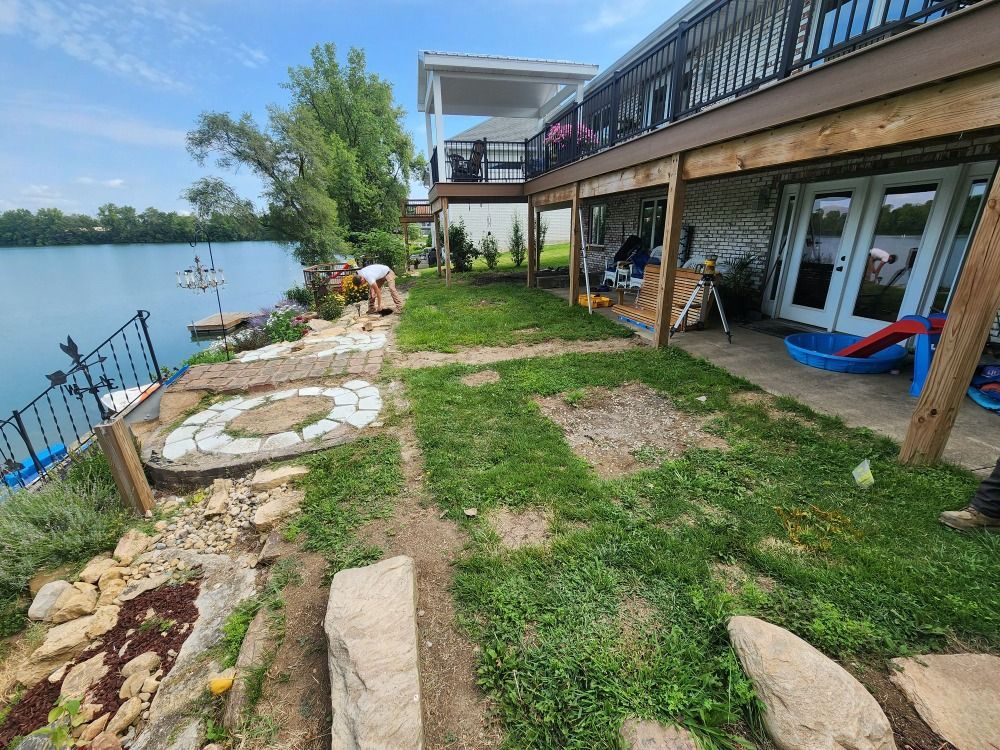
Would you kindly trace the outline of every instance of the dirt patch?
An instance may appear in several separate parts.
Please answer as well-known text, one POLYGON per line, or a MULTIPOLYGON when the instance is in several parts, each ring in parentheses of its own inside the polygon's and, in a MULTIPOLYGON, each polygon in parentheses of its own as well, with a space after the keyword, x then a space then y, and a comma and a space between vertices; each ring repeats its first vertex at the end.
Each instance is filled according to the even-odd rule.
POLYGON ((193 412, 207 392, 198 390, 182 391, 171 389, 166 389, 161 396, 158 417, 159 424, 167 425, 172 424, 183 416, 193 412))
POLYGON ((812 424, 811 420, 801 415, 781 409, 777 404, 776 397, 768 393, 756 391, 741 391, 730 396, 730 402, 735 405, 762 406, 769 418, 773 420, 784 419, 792 419, 803 424, 812 424))
POLYGON ((418 605, 417 612, 425 746, 430 750, 486 750, 501 746, 502 734, 492 706, 475 682, 479 649, 456 627, 456 613, 451 589, 454 575, 452 566, 464 548, 467 538, 454 522, 441 518, 440 512, 425 498, 422 480, 424 464, 411 423, 407 423, 393 431, 401 441, 405 485, 391 518, 373 521, 358 531, 362 541, 380 546, 385 557, 404 554, 414 558, 417 573, 418 605))
POLYGON ((516 549, 526 546, 537 546, 545 544, 549 536, 549 527, 551 520, 551 512, 535 509, 531 509, 515 512, 506 508, 502 508, 490 513, 488 517, 489 523, 500 538, 502 546, 509 549, 516 549))
POLYGON ((561 426, 573 451, 592 464, 599 475, 605 478, 620 477, 649 466, 651 458, 682 455, 690 447, 725 449, 729 446, 723 439, 702 431, 703 420, 677 410, 665 399, 643 384, 628 384, 615 389, 599 388, 536 399, 543 414, 561 426))
POLYGON ((637 653, 648 649, 641 649, 639 644, 646 643, 645 634, 655 627, 655 610, 647 600, 636 594, 623 599, 619 606, 617 624, 622 636, 621 644, 628 651, 637 653))
POLYGON ((500 379, 500 374, 494 370, 484 370, 461 377, 460 382, 464 385, 474 387, 498 382, 500 379))
POLYGON ((771 578, 763 575, 756 575, 752 577, 738 565, 721 563, 716 563, 711 566, 713 577, 722 584, 728 593, 733 596, 738 596, 746 584, 752 580, 757 587, 768 593, 774 592, 777 583, 771 578))
MULTIPOLYGON (((606 353, 632 349, 646 345, 641 338, 634 336, 630 338, 616 338, 597 341, 570 341, 558 340, 532 344, 520 344, 508 347, 476 347, 462 348, 453 353, 429 352, 395 353, 393 364, 405 368, 419 368, 450 364, 461 364, 476 365, 524 358, 556 356, 569 353, 606 353)), ((531 329, 521 329, 520 333, 526 333, 531 329)))
POLYGON ((256 707, 256 713, 278 726, 276 734, 266 739, 257 738, 251 730, 239 737, 238 747, 244 750, 263 748, 290 750, 326 750, 330 745, 330 692, 326 640, 323 624, 328 600, 328 586, 325 579, 326 561, 322 555, 302 552, 292 546, 289 556, 301 578, 300 582, 289 584, 283 591, 284 606, 282 610, 287 626, 287 631, 268 670, 261 698, 256 707))
POLYGON ((881 706, 892 726, 897 747, 901 750, 954 750, 954 746, 942 739, 926 725, 904 694, 890 681, 888 673, 877 665, 867 664, 845 663, 841 665, 854 675, 875 698, 881 706))
POLYGON ((317 422, 328 414, 332 408, 332 403, 329 398, 310 396, 295 396, 283 400, 271 402, 261 407, 245 411, 228 424, 227 431, 233 434, 243 433, 256 436, 271 435, 291 430, 298 430, 309 424, 317 422))

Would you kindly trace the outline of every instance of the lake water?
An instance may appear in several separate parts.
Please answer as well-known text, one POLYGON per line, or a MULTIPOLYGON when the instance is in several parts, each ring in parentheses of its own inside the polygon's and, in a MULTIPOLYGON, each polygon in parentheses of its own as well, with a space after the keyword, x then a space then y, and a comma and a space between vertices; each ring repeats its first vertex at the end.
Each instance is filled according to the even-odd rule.
MULTIPOLYGON (((92 350, 140 309, 150 311, 149 329, 160 366, 174 366, 211 342, 193 342, 185 325, 218 312, 215 295, 177 288, 175 272, 191 266, 196 251, 208 265, 208 247, 202 243, 195 249, 185 244, 100 245, 20 248, 0 248, 0 339, 4 345, 0 363, 0 414, 7 415, 28 402, 49 385, 44 375, 58 369, 68 369, 69 359, 57 346, 70 334, 84 353, 92 350)), ((221 290, 223 311, 255 311, 274 304, 290 286, 303 283, 301 266, 280 244, 269 242, 213 243, 216 266, 224 270, 227 283, 221 290)))

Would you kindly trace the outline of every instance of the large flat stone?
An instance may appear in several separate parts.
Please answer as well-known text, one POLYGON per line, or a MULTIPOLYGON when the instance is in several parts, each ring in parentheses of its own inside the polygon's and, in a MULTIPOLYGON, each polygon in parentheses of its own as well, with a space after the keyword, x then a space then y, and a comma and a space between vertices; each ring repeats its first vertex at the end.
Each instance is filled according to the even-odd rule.
POLYGON ((898 670, 889 677, 904 693, 927 725, 939 735, 960 750, 996 750, 1000 745, 1000 658, 991 654, 968 654, 930 655, 893 659, 892 664, 898 670))
POLYGON ((765 728, 779 750, 823 749, 828 750, 896 750, 892 729, 879 704, 852 675, 808 643, 782 628, 754 617, 738 616, 730 619, 728 629, 733 648, 766 708, 763 717, 765 728))
POLYGON ((629 750, 699 750, 698 746, 690 733, 686 729, 677 727, 668 727, 654 721, 631 718, 625 721, 620 731, 621 736, 629 750))
POLYGON ((139 555, 145 551, 152 543, 153 539, 139 530, 133 529, 126 533, 119 541, 114 552, 114 556, 122 565, 127 566, 139 555))
POLYGON ((286 483, 298 477, 304 476, 309 471, 307 467, 298 465, 287 465, 273 468, 263 468, 256 471, 251 480, 251 490, 256 491, 268 490, 286 483))
POLYGON ((53 623, 64 623, 93 613, 97 606, 98 592, 96 586, 81 581, 64 590, 52 607, 45 619, 53 623))
POLYGON ((414 563, 410 557, 399 556, 365 567, 337 572, 331 584, 328 608, 324 626, 327 637, 333 714, 332 745, 333 750, 355 750, 379 748, 413 750, 423 748, 423 736, 415 609, 416 595, 414 563))
POLYGON ((62 697, 82 700, 90 688, 107 674, 108 668, 104 663, 105 654, 102 652, 93 657, 72 667, 62 683, 60 690, 62 697))
POLYGON ((28 687, 33 687, 39 681, 82 653, 90 642, 87 632, 94 621, 94 616, 88 616, 52 627, 46 635, 45 641, 31 655, 28 660, 17 673, 17 680, 28 687))
POLYGON ((226 694, 226 704, 223 716, 223 725, 231 732, 235 733, 240 727, 248 706, 248 689, 246 679, 251 669, 264 663, 275 650, 276 645, 271 635, 268 621, 271 614, 267 607, 261 607, 248 628, 235 665, 236 677, 231 688, 226 694))
POLYGON ((56 580, 44 584, 38 591, 28 611, 28 618, 38 621, 47 620, 56 603, 65 592, 73 589, 72 584, 64 580, 56 580))
POLYGON ((269 501, 258 507, 254 514, 253 522, 258 532, 266 532, 271 530, 283 519, 298 512, 304 493, 297 490, 287 490, 274 495, 269 501))

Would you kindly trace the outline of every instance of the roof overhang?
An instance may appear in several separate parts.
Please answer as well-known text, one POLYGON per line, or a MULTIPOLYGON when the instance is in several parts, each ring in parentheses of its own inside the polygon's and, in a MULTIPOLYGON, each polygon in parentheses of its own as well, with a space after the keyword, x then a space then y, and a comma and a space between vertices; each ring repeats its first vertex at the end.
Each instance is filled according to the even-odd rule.
POLYGON ((595 76, 599 66, 563 61, 421 51, 418 55, 418 111, 431 113, 435 111, 432 89, 435 77, 441 82, 441 114, 499 117, 541 118, 561 105, 576 93, 577 87, 595 76))

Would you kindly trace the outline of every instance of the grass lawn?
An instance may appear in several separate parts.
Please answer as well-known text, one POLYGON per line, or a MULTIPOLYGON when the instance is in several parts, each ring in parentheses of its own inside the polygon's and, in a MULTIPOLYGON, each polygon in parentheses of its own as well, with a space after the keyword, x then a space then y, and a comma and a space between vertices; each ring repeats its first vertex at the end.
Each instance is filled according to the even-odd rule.
POLYGON ((755 737, 760 717, 751 688, 729 646, 724 623, 733 613, 753 614, 788 628, 828 654, 863 668, 883 665, 886 657, 929 650, 1000 649, 1000 535, 955 533, 936 523, 940 510, 964 506, 977 484, 972 474, 950 466, 906 470, 895 462, 897 446, 891 441, 816 414, 790 400, 778 400, 776 410, 732 398, 753 386, 673 348, 507 362, 490 366, 502 375, 498 383, 468 388, 458 380, 474 368, 451 366, 404 372, 432 495, 446 513, 468 526, 474 541, 458 569, 456 589, 461 621, 481 647, 479 681, 496 702, 512 748, 618 748, 617 729, 632 714, 685 725, 697 733, 705 748, 735 747, 735 736, 755 737), (669 398, 679 410, 708 418, 706 429, 728 441, 729 451, 695 449, 620 480, 604 481, 572 453, 559 427, 542 416, 533 398, 640 380, 669 398), (553 514, 548 545, 506 550, 486 523, 491 508, 545 508, 553 514), (850 470, 865 457, 871 460, 877 484, 867 491, 855 486, 850 470), (465 519, 462 508, 478 506, 479 518, 465 519), (741 570, 745 575, 728 581, 719 570, 741 570))
POLYGON ((408 300, 397 333, 397 342, 404 351, 452 351, 461 346, 505 346, 556 339, 577 340, 597 340, 607 338, 632 336, 631 331, 598 315, 590 316, 584 308, 568 306, 566 302, 544 291, 530 290, 518 283, 494 284, 478 286, 470 284, 471 276, 455 276, 450 289, 439 279, 421 279, 410 288, 408 300))

